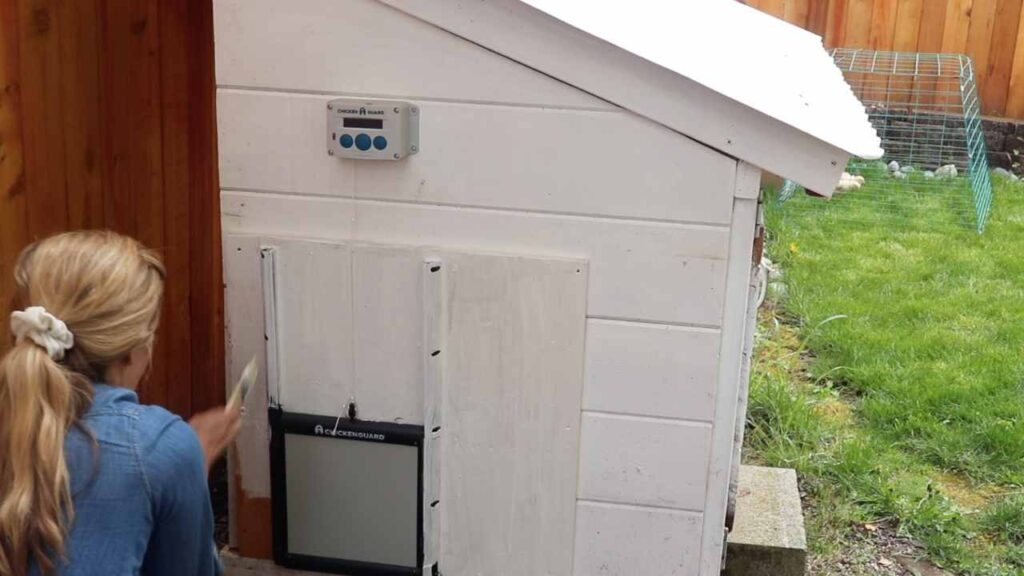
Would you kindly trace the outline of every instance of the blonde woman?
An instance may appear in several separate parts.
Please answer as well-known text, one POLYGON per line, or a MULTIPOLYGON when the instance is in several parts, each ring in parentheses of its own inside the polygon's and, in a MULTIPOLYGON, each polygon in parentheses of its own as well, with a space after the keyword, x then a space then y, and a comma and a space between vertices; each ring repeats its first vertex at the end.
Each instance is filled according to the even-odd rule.
POLYGON ((9 322, 16 342, 0 361, 0 576, 71 575, 208 575, 220 573, 212 538, 213 521, 206 480, 209 467, 238 432, 239 413, 217 409, 199 416, 190 425, 160 407, 140 405, 134 390, 147 373, 163 295, 164 269, 157 257, 134 240, 108 231, 71 232, 45 239, 25 249, 16 265, 17 303, 9 322))

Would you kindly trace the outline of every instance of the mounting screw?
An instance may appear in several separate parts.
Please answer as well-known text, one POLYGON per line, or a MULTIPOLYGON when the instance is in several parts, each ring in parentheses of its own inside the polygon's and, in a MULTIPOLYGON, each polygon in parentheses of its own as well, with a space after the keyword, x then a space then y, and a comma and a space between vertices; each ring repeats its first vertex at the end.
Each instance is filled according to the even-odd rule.
POLYGON ((334 154, 334 151, 332 150, 328 150, 328 154, 331 156, 335 155, 334 154))
POLYGON ((411 152, 416 152, 418 151, 418 147, 415 145, 411 146, 411 152))
POLYGON ((327 104, 327 109, 329 110, 333 110, 333 105, 330 103, 327 104))
POLYGON ((394 113, 400 113, 400 108, 398 107, 394 107, 394 113))
POLYGON ((411 108, 411 113, 414 114, 418 114, 418 108, 414 107, 411 108))
POLYGON ((400 159, 400 154, 396 153, 395 155, 394 153, 394 159, 400 159))

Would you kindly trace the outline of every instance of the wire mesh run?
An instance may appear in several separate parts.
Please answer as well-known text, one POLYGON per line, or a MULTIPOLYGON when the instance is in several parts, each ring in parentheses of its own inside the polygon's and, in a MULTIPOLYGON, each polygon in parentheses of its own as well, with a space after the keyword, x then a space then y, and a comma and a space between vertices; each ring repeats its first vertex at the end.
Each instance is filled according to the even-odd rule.
MULTIPOLYGON (((865 106, 870 120, 880 136, 885 153, 883 161, 852 160, 847 172, 862 178, 848 179, 827 208, 813 206, 823 202, 792 202, 792 206, 821 211, 838 219, 863 220, 869 223, 895 219, 902 223, 919 222, 926 225, 930 219, 955 219, 982 232, 991 208, 992 194, 983 133, 978 89, 971 60, 967 55, 887 52, 859 49, 833 49, 831 55, 856 95, 865 106)), ((780 202, 796 196, 793 189, 780 191, 780 202)))

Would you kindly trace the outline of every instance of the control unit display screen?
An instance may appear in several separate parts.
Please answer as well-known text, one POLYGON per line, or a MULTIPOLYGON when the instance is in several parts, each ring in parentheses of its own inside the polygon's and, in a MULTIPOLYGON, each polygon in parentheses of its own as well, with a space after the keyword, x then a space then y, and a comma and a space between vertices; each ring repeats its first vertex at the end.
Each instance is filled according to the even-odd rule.
POLYGON ((343 126, 346 128, 370 129, 383 130, 383 119, 363 118, 347 117, 343 119, 343 126))

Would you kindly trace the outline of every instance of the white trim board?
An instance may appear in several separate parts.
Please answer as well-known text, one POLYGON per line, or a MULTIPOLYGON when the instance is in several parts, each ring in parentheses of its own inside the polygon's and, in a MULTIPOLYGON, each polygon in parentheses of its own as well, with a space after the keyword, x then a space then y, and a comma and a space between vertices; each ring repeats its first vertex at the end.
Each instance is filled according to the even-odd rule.
MULTIPOLYGON (((713 431, 701 547, 701 574, 705 576, 716 575, 720 572, 733 445, 738 397, 741 386, 740 382, 743 346, 745 338, 748 298, 751 282, 756 282, 752 270, 752 259, 758 203, 755 199, 735 198, 726 291, 726 303, 721 333, 722 337, 720 364, 716 394, 713 431)), ((741 170, 744 177, 737 182, 738 187, 748 186, 759 177, 758 170, 741 170)))

